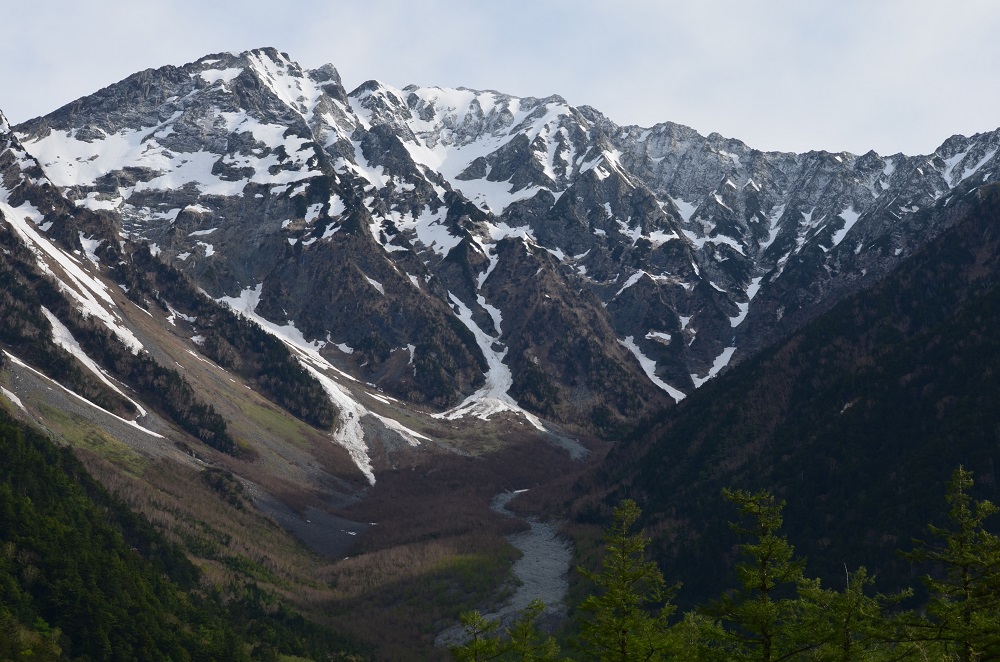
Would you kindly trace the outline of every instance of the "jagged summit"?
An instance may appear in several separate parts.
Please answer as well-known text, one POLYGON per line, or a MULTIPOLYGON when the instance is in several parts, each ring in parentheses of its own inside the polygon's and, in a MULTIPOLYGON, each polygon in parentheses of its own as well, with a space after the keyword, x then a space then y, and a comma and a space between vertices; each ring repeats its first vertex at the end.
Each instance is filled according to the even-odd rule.
POLYGON ((949 139, 932 156, 763 152, 734 139, 668 122, 649 127, 619 126, 591 106, 572 107, 562 97, 522 98, 490 90, 390 85, 372 80, 347 93, 333 65, 305 71, 285 54, 266 48, 207 56, 188 65, 144 71, 15 130, 46 171, 77 205, 118 215, 122 234, 142 240, 216 298, 254 302, 247 312, 312 343, 354 377, 441 414, 480 396, 565 424, 604 429, 683 396, 771 339, 800 325, 841 297, 884 274, 945 227, 948 216, 931 213, 972 187, 997 179, 999 132, 949 139))

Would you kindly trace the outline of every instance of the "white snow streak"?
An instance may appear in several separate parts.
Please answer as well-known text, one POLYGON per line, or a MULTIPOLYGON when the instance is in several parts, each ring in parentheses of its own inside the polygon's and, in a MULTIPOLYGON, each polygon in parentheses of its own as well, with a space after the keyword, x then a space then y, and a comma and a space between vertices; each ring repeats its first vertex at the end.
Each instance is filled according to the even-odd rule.
POLYGON ((770 223, 769 235, 767 240, 760 245, 760 250, 762 252, 773 243, 777 236, 778 226, 781 217, 787 205, 783 204, 773 208, 769 214, 768 219, 770 223))
POLYGON ((54 276, 63 292, 69 295, 76 301, 81 313, 98 318, 135 353, 142 349, 142 345, 132 332, 119 320, 113 311, 116 306, 108 289, 103 282, 87 274, 77 262, 37 232, 33 224, 24 219, 29 215, 36 223, 43 217, 34 208, 23 205, 16 210, 6 203, 6 191, 0 188, 0 212, 35 255, 39 267, 46 273, 54 276), (62 269, 64 277, 58 277, 52 270, 53 263, 62 269))
POLYGON ((737 304, 740 312, 735 316, 730 318, 731 326, 734 328, 740 325, 747 315, 751 301, 756 295, 759 289, 763 276, 752 279, 751 283, 747 290, 748 301, 737 304))
POLYGON ((848 232, 855 224, 860 216, 859 212, 854 212, 853 207, 849 207, 842 211, 839 215, 844 221, 844 226, 834 234, 832 241, 833 241, 833 246, 837 246, 845 237, 848 232))
POLYGON ((129 421, 109 412, 64 386, 54 381, 8 352, 4 351, 2 352, 15 364, 28 370, 49 382, 52 383, 70 395, 93 408, 103 413, 116 419, 121 422, 156 438, 165 438, 161 435, 140 426, 134 421, 129 421))
POLYGON ((713 365, 706 376, 702 377, 692 374, 691 376, 696 388, 700 388, 704 384, 719 373, 730 361, 737 347, 727 347, 722 352, 714 361, 713 365))
POLYGON ((67 327, 53 314, 44 306, 40 308, 52 327, 52 338, 56 345, 60 346, 71 354, 91 371, 97 377, 111 389, 130 402, 137 408, 139 417, 147 415, 147 411, 137 402, 124 393, 116 384, 112 382, 101 368, 86 354, 67 327))
POLYGON ((995 156, 998 150, 994 149, 989 152, 977 163, 973 166, 966 168, 963 173, 958 182, 954 182, 957 184, 974 174, 984 165, 995 156))
POLYGON ((81 231, 79 234, 79 238, 85 254, 89 260, 95 264, 99 264, 99 259, 96 254, 96 250, 100 247, 104 240, 96 240, 86 237, 81 231))
POLYGON ((661 380, 655 373, 656 362, 644 355, 635 343, 633 336, 629 336, 619 341, 622 345, 629 349, 639 362, 648 378, 657 386, 663 390, 674 399, 675 402, 679 402, 686 397, 685 394, 661 380))
POLYGON ((11 402, 26 412, 28 410, 26 408, 19 398, 15 394, 3 387, 0 387, 0 392, 11 402))
POLYGON ((385 294, 384 286, 379 282, 365 275, 365 277, 369 284, 377 290, 381 294, 384 296, 385 294))
MULTIPOLYGON (((372 417, 405 439, 411 445, 418 445, 421 440, 429 440, 426 436, 409 429, 392 419, 372 412, 358 402, 348 390, 328 375, 357 381, 333 366, 320 355, 319 350, 327 343, 306 341, 302 333, 291 324, 279 326, 256 314, 255 310, 263 287, 261 283, 254 288, 247 288, 237 297, 224 297, 218 300, 228 305, 235 311, 253 321, 286 343, 299 361, 320 383, 338 409, 338 422, 332 436, 335 441, 347 450, 355 464, 372 485, 376 482, 361 421, 368 417, 372 417)), ((345 345, 339 345, 341 351, 353 350, 345 345)))
POLYGON ((626 281, 619 291, 615 294, 615 298, 622 294, 625 290, 629 288, 639 281, 644 274, 645 276, 645 271, 639 270, 632 274, 626 281))
POLYGON ((437 418, 453 420, 467 416, 474 416, 487 422, 492 415, 505 411, 515 412, 524 416, 535 428, 544 431, 544 427, 538 418, 522 409, 507 392, 514 382, 509 368, 502 361, 508 351, 506 347, 501 353, 493 349, 494 339, 480 329, 473 319, 471 310, 459 299, 450 293, 451 303, 459 309, 457 316, 473 333, 488 363, 485 385, 478 391, 467 398, 458 406, 448 411, 433 416, 437 418))

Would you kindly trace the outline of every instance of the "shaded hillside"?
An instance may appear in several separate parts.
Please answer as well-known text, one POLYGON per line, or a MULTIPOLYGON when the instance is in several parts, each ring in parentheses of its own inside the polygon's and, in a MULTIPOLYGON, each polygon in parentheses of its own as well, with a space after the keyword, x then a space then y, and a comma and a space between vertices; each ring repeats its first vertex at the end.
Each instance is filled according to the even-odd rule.
POLYGON ((38 433, 16 422, 0 409, 0 622, 7 626, 0 633, 0 653, 35 639, 35 653, 26 655, 20 649, 18 659, 198 659, 273 659, 279 651, 297 655, 327 655, 347 648, 345 641, 275 604, 252 584, 244 587, 243 596, 223 605, 218 597, 205 597, 196 592, 200 573, 177 546, 171 545, 147 522, 110 495, 93 480, 68 449, 58 449, 38 433))
MULTIPOLYGON (((804 555, 817 559, 814 570, 825 578, 842 577, 843 566, 873 565, 886 585, 907 583, 910 567, 894 554, 923 532, 924 523, 944 517, 939 495, 950 472, 960 463, 972 470, 985 497, 997 498, 996 464, 1000 459, 1000 341, 992 331, 1000 326, 1000 188, 983 187, 941 211, 954 226, 881 283, 845 301, 806 328, 710 384, 612 453, 600 476, 578 488, 604 496, 606 504, 626 495, 639 499, 647 514, 646 527, 656 535, 656 548, 670 575, 684 579, 687 600, 720 590, 730 560, 724 557, 728 515, 719 491, 724 487, 771 489, 787 500, 788 537, 804 555)), ((597 515, 600 496, 590 496, 578 501, 581 518, 597 515)))

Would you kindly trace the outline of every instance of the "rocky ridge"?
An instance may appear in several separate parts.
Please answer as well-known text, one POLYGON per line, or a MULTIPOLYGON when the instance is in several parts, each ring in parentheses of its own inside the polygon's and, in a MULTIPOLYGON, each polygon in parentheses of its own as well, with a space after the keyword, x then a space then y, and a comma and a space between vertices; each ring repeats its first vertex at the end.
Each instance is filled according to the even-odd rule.
POLYGON ((997 179, 1000 132, 950 138, 931 156, 762 152, 735 140, 666 122, 649 128, 619 126, 591 107, 570 107, 561 97, 519 98, 492 91, 390 86, 373 80, 348 93, 331 65, 309 72, 270 48, 238 54, 215 54, 184 66, 146 71, 14 129, 56 184, 79 206, 119 215, 121 235, 145 241, 164 259, 187 273, 215 299, 255 303, 248 312, 319 347, 322 355, 351 374, 413 404, 443 413, 475 396, 495 404, 485 410, 522 409, 558 422, 602 431, 682 397, 721 369, 802 324, 863 284, 877 280, 942 230, 949 216, 935 213, 957 192, 997 179))

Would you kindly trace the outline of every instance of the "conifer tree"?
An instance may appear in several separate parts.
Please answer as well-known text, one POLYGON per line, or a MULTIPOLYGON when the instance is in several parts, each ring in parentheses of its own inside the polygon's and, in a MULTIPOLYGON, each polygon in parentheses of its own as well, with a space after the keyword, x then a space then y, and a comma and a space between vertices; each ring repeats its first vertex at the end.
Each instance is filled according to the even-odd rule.
POLYGON ((818 579, 807 579, 800 583, 798 593, 802 608, 804 631, 807 635, 806 639, 816 643, 816 648, 808 652, 808 659, 835 662, 863 660, 872 662, 907 659, 919 652, 915 644, 900 642, 898 620, 887 615, 887 609, 913 593, 909 590, 893 595, 876 594, 872 597, 865 590, 875 582, 863 566, 852 574, 845 568, 845 586, 843 591, 822 588, 818 579))
POLYGON ((724 497, 738 507, 748 524, 732 524, 733 529, 748 541, 740 544, 739 549, 747 560, 736 565, 740 588, 704 609, 705 614, 720 621, 725 628, 725 637, 714 646, 724 652, 727 659, 772 662, 793 658, 815 647, 815 641, 810 639, 804 616, 804 603, 797 598, 795 592, 804 579, 804 560, 795 558, 793 548, 784 536, 778 534, 782 521, 781 510, 785 504, 766 491, 752 493, 742 490, 723 490, 724 497))
POLYGON ((929 531, 937 540, 933 542, 915 541, 916 549, 903 555, 910 560, 927 563, 942 570, 941 574, 924 576, 923 580, 930 593, 926 621, 915 623, 911 630, 913 639, 939 641, 946 655, 967 662, 1000 659, 1000 537, 984 529, 984 521, 999 510, 991 501, 973 501, 969 493, 974 483, 971 472, 959 466, 948 485, 947 500, 950 506, 948 527, 929 526, 929 531))
POLYGON ((554 638, 540 630, 537 622, 545 608, 545 603, 536 598, 522 611, 509 627, 504 628, 504 637, 500 633, 500 620, 486 618, 477 611, 464 613, 459 617, 470 639, 465 644, 451 648, 452 656, 460 662, 483 662, 491 660, 509 660, 513 662, 543 662, 557 660, 560 652, 559 647, 554 638))
POLYGON ((725 640, 726 635, 719 622, 697 611, 691 611, 684 614, 683 619, 670 627, 670 662, 726 662, 730 659, 724 647, 719 644, 725 640))
POLYGON ((646 560, 645 554, 649 541, 642 533, 633 533, 632 529, 641 512, 633 500, 625 500, 614 512, 614 523, 603 539, 605 548, 600 571, 595 573, 578 567, 580 572, 597 586, 598 592, 587 597, 579 607, 584 616, 580 623, 580 644, 589 659, 623 662, 640 660, 648 662, 663 659, 672 641, 666 621, 676 608, 669 602, 678 587, 667 588, 662 574, 654 562, 646 560))
POLYGON ((487 619, 478 611, 461 613, 460 620, 469 639, 465 644, 451 647, 451 652, 455 660, 459 662, 484 662, 497 659, 503 652, 499 635, 500 623, 498 619, 487 619))
POLYGON ((505 658, 517 662, 539 662, 550 661, 559 659, 560 652, 558 644, 552 636, 542 631, 538 626, 538 620, 545 608, 545 604, 538 598, 531 602, 514 622, 505 631, 509 639, 507 647, 508 651, 505 658))

